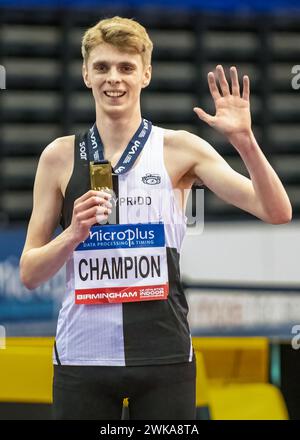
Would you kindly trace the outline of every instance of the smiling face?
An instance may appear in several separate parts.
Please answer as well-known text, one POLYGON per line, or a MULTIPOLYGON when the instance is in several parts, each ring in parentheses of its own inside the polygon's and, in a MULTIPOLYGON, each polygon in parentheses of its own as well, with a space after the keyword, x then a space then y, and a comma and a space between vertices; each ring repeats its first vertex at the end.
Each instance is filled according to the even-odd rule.
POLYGON ((130 53, 121 51, 113 45, 106 43, 101 43, 90 52, 88 59, 83 65, 83 76, 86 86, 91 89, 95 100, 97 111, 112 116, 120 116, 137 111, 140 112, 140 96, 141 90, 149 84, 151 77, 151 66, 144 66, 142 60, 141 55, 137 53, 130 53))

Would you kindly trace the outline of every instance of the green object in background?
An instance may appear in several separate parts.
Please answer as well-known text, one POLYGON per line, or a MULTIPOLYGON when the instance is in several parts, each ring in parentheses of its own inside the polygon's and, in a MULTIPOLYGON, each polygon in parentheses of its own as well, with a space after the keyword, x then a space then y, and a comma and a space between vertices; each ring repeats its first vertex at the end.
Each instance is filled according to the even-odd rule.
POLYGON ((281 385, 281 369, 280 348, 280 344, 278 343, 273 343, 271 344, 270 345, 270 382, 274 385, 278 386, 280 389, 281 385))

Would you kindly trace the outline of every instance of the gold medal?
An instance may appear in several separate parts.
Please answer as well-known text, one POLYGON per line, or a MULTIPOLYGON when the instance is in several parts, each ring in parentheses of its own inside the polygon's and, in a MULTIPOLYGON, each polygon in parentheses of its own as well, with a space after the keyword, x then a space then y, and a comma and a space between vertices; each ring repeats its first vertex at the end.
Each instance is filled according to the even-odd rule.
POLYGON ((113 188, 112 175, 112 169, 110 161, 103 161, 101 162, 90 162, 90 181, 92 190, 112 192, 113 188))

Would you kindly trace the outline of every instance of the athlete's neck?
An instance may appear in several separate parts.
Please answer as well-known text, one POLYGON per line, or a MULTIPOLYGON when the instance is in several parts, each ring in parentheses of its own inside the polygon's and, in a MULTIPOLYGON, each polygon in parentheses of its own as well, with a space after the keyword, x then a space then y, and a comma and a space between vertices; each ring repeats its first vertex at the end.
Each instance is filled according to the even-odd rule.
POLYGON ((138 114, 135 116, 131 114, 126 117, 123 116, 119 118, 112 118, 107 115, 102 115, 96 118, 96 124, 102 141, 104 146, 105 157, 109 157, 124 150, 134 135, 138 128, 142 120, 141 114, 138 114))

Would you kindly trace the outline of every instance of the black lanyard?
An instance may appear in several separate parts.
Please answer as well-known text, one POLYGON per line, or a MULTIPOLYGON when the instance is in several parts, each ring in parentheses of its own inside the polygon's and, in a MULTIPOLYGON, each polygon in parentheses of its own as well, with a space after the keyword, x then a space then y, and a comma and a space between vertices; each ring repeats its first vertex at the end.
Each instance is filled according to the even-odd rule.
MULTIPOLYGON (((125 149, 123 153, 114 170, 114 174, 122 174, 128 172, 132 167, 142 150, 148 139, 151 132, 152 127, 152 123, 146 119, 142 119, 142 121, 138 129, 134 135, 125 149)), ((88 144, 89 157, 90 161, 100 162, 105 160, 104 155, 104 147, 97 128, 96 122, 89 131, 87 136, 88 144)))

